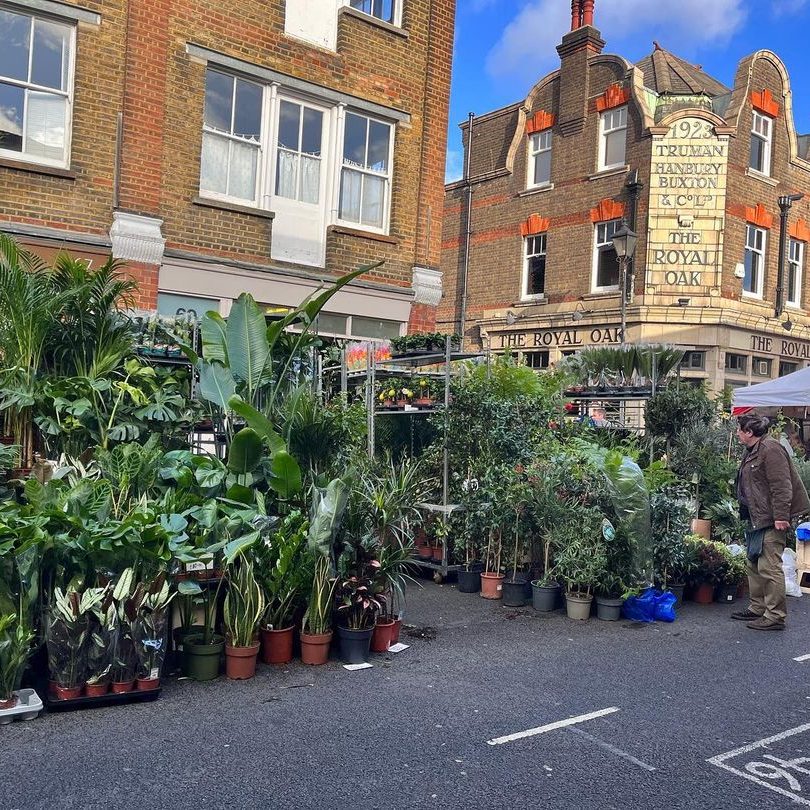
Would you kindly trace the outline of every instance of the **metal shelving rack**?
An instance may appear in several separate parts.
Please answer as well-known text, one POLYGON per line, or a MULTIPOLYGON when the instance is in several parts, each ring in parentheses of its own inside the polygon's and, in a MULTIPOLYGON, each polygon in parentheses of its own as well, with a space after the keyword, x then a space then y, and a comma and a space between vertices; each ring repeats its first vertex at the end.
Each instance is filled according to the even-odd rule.
MULTIPOLYGON (((450 384, 453 362, 463 360, 482 359, 486 356, 478 353, 453 352, 450 336, 446 336, 444 351, 431 352, 415 355, 406 355, 382 361, 375 360, 373 350, 367 353, 365 370, 351 371, 346 369, 345 356, 341 366, 341 391, 347 393, 349 380, 356 379, 365 379, 365 400, 367 415, 368 447, 369 457, 373 457, 375 448, 375 419, 381 416, 421 416, 436 413, 446 413, 450 405, 450 384), (375 396, 376 382, 379 371, 393 377, 411 375, 416 368, 443 364, 443 371, 420 372, 424 376, 444 381, 444 398, 440 405, 429 408, 410 408, 403 410, 377 409, 375 396)), ((421 510, 447 518, 461 506, 449 503, 449 454, 445 445, 443 455, 442 496, 441 503, 420 503, 416 505, 421 510)), ((446 538, 443 542, 441 562, 418 559, 413 560, 420 566, 434 571, 434 580, 441 582, 449 572, 458 570, 463 566, 449 564, 446 538)), ((322 370, 337 370, 337 366, 322 370)))

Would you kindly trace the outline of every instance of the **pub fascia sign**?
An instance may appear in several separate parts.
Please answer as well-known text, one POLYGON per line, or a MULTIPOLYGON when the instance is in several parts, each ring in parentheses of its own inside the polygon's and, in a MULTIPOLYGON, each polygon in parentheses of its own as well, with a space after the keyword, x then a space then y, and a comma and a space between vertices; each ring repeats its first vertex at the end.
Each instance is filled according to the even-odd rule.
POLYGON ((512 348, 530 350, 535 349, 539 350, 552 348, 569 349, 576 349, 587 345, 604 344, 619 344, 621 340, 621 327, 594 327, 581 329, 534 330, 519 332, 500 333, 494 336, 496 343, 495 348, 504 349, 512 348))
POLYGON ((695 116, 680 119, 672 124, 667 134, 653 137, 650 177, 649 235, 647 256, 648 282, 660 291, 676 294, 686 288, 692 292, 717 286, 722 266, 722 234, 725 205, 728 149, 728 136, 716 136, 712 123, 695 116))
POLYGON ((751 351, 756 353, 778 355, 784 357, 797 359, 810 360, 810 344, 801 341, 788 339, 780 337, 772 337, 752 334, 750 344, 751 351))

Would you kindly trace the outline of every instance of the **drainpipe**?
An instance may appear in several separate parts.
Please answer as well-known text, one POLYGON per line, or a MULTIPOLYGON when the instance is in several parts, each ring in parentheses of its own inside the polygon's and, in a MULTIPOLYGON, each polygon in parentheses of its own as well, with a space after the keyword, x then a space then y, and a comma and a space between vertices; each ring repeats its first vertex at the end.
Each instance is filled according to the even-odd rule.
MULTIPOLYGON (((638 202, 643 186, 639 179, 638 173, 638 169, 634 169, 629 172, 625 185, 628 193, 629 213, 629 226, 632 231, 638 234, 637 221, 637 214, 638 202)), ((633 300, 635 283, 634 272, 634 264, 635 260, 632 256, 627 263, 627 282, 629 285, 629 296, 631 302, 633 300)))
POLYGON ((797 194, 778 196, 778 204, 780 211, 780 223, 777 279, 775 309, 775 316, 779 317, 785 309, 785 281, 784 277, 785 271, 785 259, 787 246, 787 237, 788 215, 793 203, 802 199, 804 195, 798 192, 797 194))
POLYGON ((470 112, 468 116, 468 135, 464 174, 467 184, 466 224, 464 258, 462 272, 462 290, 459 330, 461 337, 459 350, 464 351, 467 309, 468 279, 472 229, 471 225, 472 199, 473 189, 470 174, 474 113, 470 112))

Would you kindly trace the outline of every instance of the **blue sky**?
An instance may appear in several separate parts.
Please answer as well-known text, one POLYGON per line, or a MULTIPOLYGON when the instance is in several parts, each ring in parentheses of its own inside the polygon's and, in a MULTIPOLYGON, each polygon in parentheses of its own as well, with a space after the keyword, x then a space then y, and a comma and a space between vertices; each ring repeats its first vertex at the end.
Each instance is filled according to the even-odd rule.
MULTIPOLYGON (((808 39, 810 24, 810 0, 595 0, 595 23, 607 43, 605 51, 619 54, 635 62, 652 52, 654 40, 680 57, 697 64, 726 85, 731 86, 739 59, 764 47, 777 53, 787 65, 792 84, 795 124, 800 133, 810 133, 810 63, 808 39)), ((479 115, 524 98, 534 82, 559 65, 555 47, 570 27, 570 0, 457 0, 456 29, 448 145, 447 180, 458 179, 462 173, 462 146, 459 125, 471 111, 479 115)))

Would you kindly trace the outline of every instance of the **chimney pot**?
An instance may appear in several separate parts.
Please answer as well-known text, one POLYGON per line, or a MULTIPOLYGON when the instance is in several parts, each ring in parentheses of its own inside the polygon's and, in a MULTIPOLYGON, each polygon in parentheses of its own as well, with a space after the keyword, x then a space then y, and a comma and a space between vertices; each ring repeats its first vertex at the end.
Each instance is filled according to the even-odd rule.
POLYGON ((573 31, 580 27, 582 23, 582 7, 581 9, 582 0, 571 0, 571 31, 573 31))
POLYGON ((592 26, 594 22, 594 8, 595 0, 582 0, 582 25, 587 26, 592 26))

